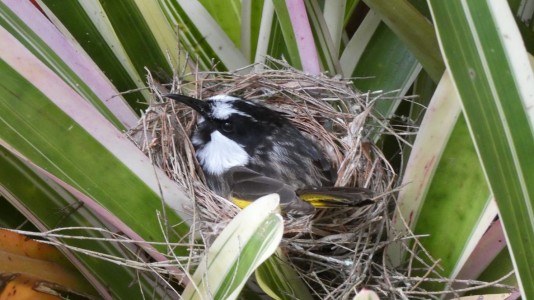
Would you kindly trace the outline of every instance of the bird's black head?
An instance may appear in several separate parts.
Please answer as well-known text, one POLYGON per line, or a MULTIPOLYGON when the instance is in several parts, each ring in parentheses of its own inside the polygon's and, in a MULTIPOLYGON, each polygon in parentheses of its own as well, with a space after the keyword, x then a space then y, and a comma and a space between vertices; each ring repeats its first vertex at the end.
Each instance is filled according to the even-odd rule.
POLYGON ((273 137, 273 133, 286 126, 291 126, 288 120, 279 113, 260 104, 244 100, 240 98, 226 95, 220 95, 209 98, 204 101, 178 94, 169 94, 164 96, 187 105, 199 113, 198 125, 192 136, 192 141, 197 151, 197 156, 205 171, 218 176, 231 167, 240 165, 244 167, 262 146, 267 146, 273 137))

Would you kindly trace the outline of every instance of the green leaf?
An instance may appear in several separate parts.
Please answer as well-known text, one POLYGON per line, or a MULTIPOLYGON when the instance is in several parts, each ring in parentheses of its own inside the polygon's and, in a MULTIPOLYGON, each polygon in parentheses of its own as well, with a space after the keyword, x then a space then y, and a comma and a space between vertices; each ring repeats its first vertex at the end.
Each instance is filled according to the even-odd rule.
POLYGON ((39 4, 45 11, 48 17, 65 36, 72 36, 113 83, 116 88, 121 92, 133 90, 133 92, 124 94, 124 97, 133 108, 138 109, 145 109, 150 97, 149 92, 134 91, 145 86, 143 80, 145 72, 141 73, 137 71, 109 21, 102 7, 98 1, 67 1, 63 3, 49 0, 44 0, 39 4))
MULTIPOLYGON (((144 74, 147 67, 156 79, 163 83, 171 82, 173 73, 170 63, 165 52, 175 53, 176 49, 167 47, 161 47, 154 33, 151 29, 149 20, 143 16, 144 12, 141 7, 138 7, 135 1, 131 0, 118 1, 108 0, 102 0, 100 2, 104 11, 130 59, 131 59, 138 74, 144 74)), ((162 20, 163 15, 156 14, 149 17, 152 18, 162 20)), ((151 10, 154 12, 162 13, 157 10, 151 10)))
POLYGON ((351 77, 356 67, 360 61, 362 55, 376 31, 378 27, 382 22, 376 13, 370 11, 365 17, 355 33, 345 47, 340 58, 340 63, 342 67, 344 77, 351 77))
POLYGON ((162 10, 169 21, 172 25, 177 27, 177 33, 180 37, 180 44, 183 45, 188 52, 193 55, 192 59, 197 60, 201 68, 206 70, 212 69, 214 62, 217 70, 234 70, 245 66, 249 63, 244 56, 203 6, 197 0, 158 0, 162 10))
MULTIPOLYGON (((63 52, 64 58, 61 57, 40 38, 46 38, 52 42, 59 40, 64 44, 68 42, 60 36, 54 34, 54 29, 44 17, 29 3, 22 4, 18 3, 14 4, 8 1, 5 3, 0 3, 0 25, 12 34, 29 50, 66 82, 72 88, 79 94, 93 104, 98 110, 102 114, 118 128, 124 130, 126 124, 131 125, 135 122, 134 116, 127 116, 124 124, 115 116, 91 88, 90 85, 101 87, 107 83, 102 77, 93 76, 93 78, 84 77, 85 81, 81 79, 71 67, 75 62, 70 61, 72 65, 67 65, 67 60, 71 57, 64 57, 72 53, 63 52), (33 23, 34 26, 44 27, 49 26, 48 30, 52 32, 44 32, 36 33, 31 29, 9 9, 6 4, 10 4, 14 8, 19 10, 18 14, 28 14, 32 15, 31 21, 35 21, 40 18, 41 24, 33 23), (95 83, 95 77, 101 82, 104 81, 104 84, 95 83)), ((88 69, 95 66, 79 58, 73 67, 82 66, 88 69)), ((115 101, 122 101, 118 97, 115 101)), ((107 96, 112 97, 108 92, 107 96)), ((79 57, 79 53, 74 53, 79 57)))
POLYGON ((441 57, 433 26, 421 13, 406 0, 398 0, 394 1, 386 0, 363 0, 369 7, 380 15, 382 19, 395 34, 400 39, 404 42, 406 46, 413 54, 422 65, 425 70, 432 78, 435 82, 439 81, 445 69, 442 57, 441 57))
MULTIPOLYGON (((279 27, 274 29, 279 29, 283 37, 285 48, 287 49, 288 57, 284 57, 292 66, 298 69, 302 69, 303 65, 301 61, 299 50, 297 43, 293 25, 291 21, 289 12, 285 0, 273 0, 274 7, 276 14, 276 18, 279 23, 279 27)), ((273 55, 273 57, 278 57, 280 56, 273 55)), ((274 53, 270 51, 269 53, 274 53)))
MULTIPOLYGON (((278 16, 274 12, 274 6, 273 9, 273 14, 271 24, 267 24, 270 30, 264 34, 269 34, 267 48, 265 54, 275 58, 289 60, 290 58, 288 47, 285 41, 281 26, 278 20, 278 16)), ((255 62, 262 62, 265 60, 265 56, 262 56, 262 53, 258 51, 255 62)), ((264 3, 270 3, 269 1, 264 3)))
MULTIPOLYGON (((394 218, 395 228, 402 233, 405 229, 404 221, 413 230, 418 222, 422 207, 425 203, 430 186, 433 181, 433 177, 460 113, 460 103, 449 75, 445 73, 432 98, 429 106, 421 123, 420 128, 412 148, 410 157, 403 176, 401 186, 403 186, 398 195, 398 213, 394 218)), ((390 248, 390 255, 395 265, 399 265, 403 260, 403 253, 397 248, 390 248)), ((442 191, 447 189, 445 180, 442 184, 442 191)), ((460 144, 465 151, 465 143, 460 144)), ((432 214, 428 214, 428 218, 432 220, 432 214)), ((422 231, 429 232, 425 227, 422 231)), ((436 221, 442 221, 435 218, 436 221)))
MULTIPOLYGON (((34 224, 43 231, 59 227, 87 227, 105 228, 109 225, 105 223, 88 207, 83 205, 73 196, 48 178, 37 172, 4 148, 0 146, 0 193, 6 197, 10 202, 34 224)), ((154 281, 145 273, 140 273, 133 269, 110 263, 105 263, 100 259, 76 252, 68 252, 70 259, 100 293, 102 297, 106 295, 117 297, 131 297, 135 299, 141 297, 141 290, 145 293, 154 293, 154 281), (138 284, 139 288, 134 289, 129 285, 135 280, 138 284)), ((59 239, 68 245, 120 257, 128 257, 123 248, 107 241, 99 241, 84 239, 59 239)), ((78 229, 70 231, 71 234, 91 238, 110 238, 95 231, 78 229)), ((156 293, 163 296, 162 289, 157 288, 156 293)), ((136 259, 132 254, 129 259, 136 259)), ((6 207, 3 205, 3 214, 6 207)))
POLYGON ((461 98, 466 118, 489 184, 497 202, 514 264, 519 278, 522 296, 527 299, 534 297, 534 266, 529 262, 534 255, 534 212, 532 211, 534 190, 534 157, 531 152, 534 148, 533 115, 526 108, 534 106, 534 78, 522 40, 509 8, 504 1, 441 1, 429 0, 443 53, 461 98))
MULTIPOLYGON (((254 56, 250 56, 254 58, 254 63, 260 63, 265 62, 265 56, 269 53, 274 57, 278 57, 268 51, 272 45, 271 40, 272 34, 279 25, 275 20, 274 5, 271 1, 263 1, 263 6, 261 10, 261 21, 259 25, 258 31, 257 44, 255 45, 256 49, 254 52, 254 56)), ((285 48, 282 44, 278 49, 285 48)), ((262 65, 258 65, 258 67, 262 65)))
MULTIPOLYGON (((431 255, 440 261, 440 265, 443 269, 442 275, 451 276, 461 257, 476 233, 476 229, 480 226, 482 233, 486 230, 489 224, 485 221, 478 225, 482 217, 485 207, 489 205, 490 198, 490 192, 485 181, 484 174, 476 153, 464 119, 462 116, 455 125, 442 155, 436 168, 436 172, 431 178, 430 186, 422 209, 419 218, 414 220, 416 223, 415 234, 431 234, 420 241, 431 255), (448 247, 443 247, 444 243, 448 247)), ((496 216, 495 209, 492 216, 488 216, 490 223, 496 216)), ((441 123, 436 120, 436 127, 441 123)))
POLYGON ((241 39, 240 43, 242 52, 247 58, 249 62, 252 62, 256 55, 256 53, 259 42, 261 23, 263 20, 262 16, 263 14, 264 0, 258 0, 254 1, 250 0, 246 0, 241 2, 241 39))
POLYGON ((332 76, 343 73, 339 63, 338 54, 339 48, 336 49, 328 27, 324 18, 322 10, 320 8, 317 0, 313 0, 311 1, 306 1, 305 3, 314 36, 315 41, 318 46, 316 47, 323 66, 323 70, 328 72, 332 76))
POLYGON ((188 284, 182 295, 183 299, 235 299, 250 276, 258 266, 274 253, 280 243, 283 233, 283 218, 277 213, 279 202, 279 195, 272 194, 258 199, 248 206, 234 218, 220 234, 205 254, 192 278, 192 282, 188 284))
POLYGON ((274 299, 313 299, 306 285, 293 268, 285 261, 284 255, 280 250, 268 259, 256 270, 256 278, 262 290, 274 299))
POLYGON ((399 178, 403 178, 406 167, 406 163, 411 155, 413 145, 425 113, 428 106, 437 87, 437 86, 426 72, 421 71, 414 82, 412 92, 416 96, 409 105, 408 118, 406 124, 408 126, 406 129, 407 134, 404 139, 409 143, 401 146, 402 148, 402 154, 400 170, 398 176, 399 178))
POLYGON ((206 0, 198 0, 203 6, 210 14, 228 37, 237 47, 241 46, 240 34, 241 22, 241 1, 237 0, 220 0, 216 1, 206 0))
POLYGON ((156 171, 146 156, 84 100, 2 28, 0 28, 0 41, 11 44, 9 48, 3 47, 0 51, 0 110, 2 114, 0 121, 0 139, 39 166, 98 202, 114 214, 145 239, 163 241, 163 236, 156 214, 157 210, 168 210, 167 216, 170 224, 180 224, 172 228, 180 238, 188 233, 188 225, 182 222, 182 218, 188 218, 183 206, 190 202, 161 171, 156 171), (162 206, 160 191, 167 204, 162 206))
MULTIPOLYGON (((355 78, 354 83, 355 87, 364 92, 374 91, 378 93, 383 92, 387 92, 388 97, 399 97, 404 96, 412 85, 414 81, 422 68, 414 56, 404 44, 384 23, 378 23, 375 13, 369 12, 364 21, 366 26, 359 29, 349 43, 355 45, 354 47, 347 46, 342 55, 341 64, 344 67, 344 76, 355 78), (352 68, 346 68, 347 64, 352 64, 350 60, 356 60, 357 64, 352 68), (359 40, 363 36, 362 44, 358 46, 359 40), (368 33, 369 29, 372 33, 368 33)), ((374 104, 375 114, 388 118, 396 111, 400 100, 395 100, 387 99, 385 100, 379 100, 374 104)))
POLYGON ((344 15, 346 10, 347 0, 338 0, 340 1, 331 2, 327 3, 330 5, 324 5, 323 10, 324 18, 330 34, 332 40, 333 46, 333 52, 337 55, 335 56, 339 58, 341 46, 341 42, 344 30, 344 15))
MULTIPOLYGON (((0 213, 0 228, 17 228, 22 230, 33 231, 37 231, 37 228, 31 223, 27 219, 15 206, 11 205, 5 197, 0 196, 0 205, 2 206, 2 210, 0 213)), ((2 187, 0 193, 2 195, 8 193, 4 183, 2 183, 2 187)), ((2 169, 6 169, 5 167, 2 169)))

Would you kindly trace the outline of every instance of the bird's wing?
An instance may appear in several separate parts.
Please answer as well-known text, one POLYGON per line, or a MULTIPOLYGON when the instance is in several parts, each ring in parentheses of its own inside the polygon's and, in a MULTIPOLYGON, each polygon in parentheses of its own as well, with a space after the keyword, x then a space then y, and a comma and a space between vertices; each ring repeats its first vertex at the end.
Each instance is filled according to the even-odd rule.
POLYGON ((246 204, 268 194, 277 193, 280 197, 280 203, 282 208, 285 212, 289 212, 303 214, 308 214, 314 211, 313 206, 308 203, 303 201, 297 197, 294 188, 277 180, 263 175, 247 168, 239 166, 231 168, 225 175, 227 182, 229 182, 232 193, 232 201, 237 205, 241 207, 246 206, 246 204))

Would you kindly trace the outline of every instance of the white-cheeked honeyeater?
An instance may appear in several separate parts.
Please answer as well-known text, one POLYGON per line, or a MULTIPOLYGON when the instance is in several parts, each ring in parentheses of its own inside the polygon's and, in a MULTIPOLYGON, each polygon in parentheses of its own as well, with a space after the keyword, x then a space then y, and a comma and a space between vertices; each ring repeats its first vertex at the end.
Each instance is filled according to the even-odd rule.
POLYGON ((263 105, 232 96, 220 95, 201 100, 178 94, 163 95, 190 107, 199 114, 197 124, 190 139, 196 151, 196 156, 204 173, 209 187, 216 193, 232 201, 242 208, 259 197, 273 193, 279 194, 282 209, 286 214, 312 214, 316 207, 356 207, 370 204, 373 194, 369 189, 333 187, 337 174, 316 143, 304 135, 282 114, 263 105))

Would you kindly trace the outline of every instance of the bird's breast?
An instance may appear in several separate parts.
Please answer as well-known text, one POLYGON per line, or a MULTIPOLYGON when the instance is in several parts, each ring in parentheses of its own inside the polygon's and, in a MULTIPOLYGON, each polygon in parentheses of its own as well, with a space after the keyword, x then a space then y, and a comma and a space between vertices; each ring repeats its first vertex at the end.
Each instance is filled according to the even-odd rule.
MULTIPOLYGON (((204 172, 213 175, 219 176, 229 169, 236 166, 244 166, 248 164, 250 158, 248 154, 241 145, 223 135, 218 131, 213 131, 210 135, 210 139, 207 143, 197 146, 196 154, 204 172)), ((195 141, 193 138, 193 142, 195 145, 195 141)))

